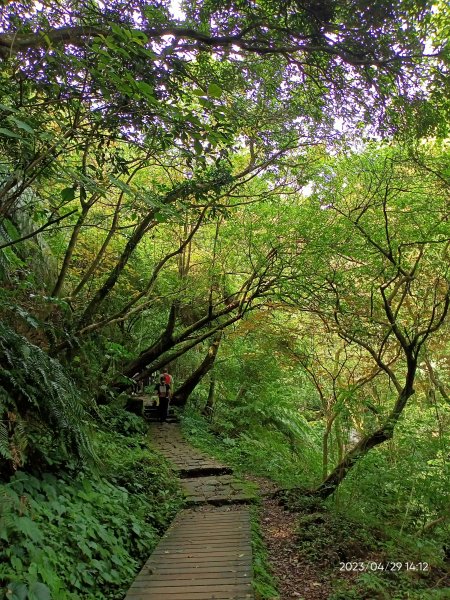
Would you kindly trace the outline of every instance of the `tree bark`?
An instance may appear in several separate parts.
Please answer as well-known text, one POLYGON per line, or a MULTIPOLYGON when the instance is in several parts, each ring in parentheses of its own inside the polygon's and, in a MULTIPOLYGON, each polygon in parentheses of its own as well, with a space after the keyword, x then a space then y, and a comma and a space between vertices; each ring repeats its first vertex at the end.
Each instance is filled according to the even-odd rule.
MULTIPOLYGON (((233 324, 242 318, 245 313, 241 312, 229 318, 212 329, 201 335, 182 344, 172 346, 169 350, 161 353, 150 363, 146 363, 146 367, 140 373, 133 381, 131 379, 132 375, 128 376, 126 380, 123 378, 111 384, 111 388, 118 393, 128 390, 136 381, 140 381, 175 360, 200 343, 213 336, 218 332, 233 324)), ((97 398, 97 403, 101 404, 105 402, 104 394, 100 394, 97 398)))
POLYGON ((51 293, 51 296, 57 298, 59 297, 64 284, 69 267, 78 238, 89 211, 91 204, 84 206, 74 227, 72 233, 69 243, 66 250, 60 272, 54 287, 51 293))
POLYGON ((216 379, 214 370, 213 372, 212 370, 207 401, 203 410, 202 414, 208 421, 212 420, 214 409, 215 399, 216 379))
POLYGON ((322 476, 324 480, 328 476, 328 468, 329 444, 329 440, 332 426, 337 416, 337 412, 333 414, 328 416, 327 415, 326 426, 322 439, 322 476))
POLYGON ((126 266, 130 258, 136 247, 148 229, 152 222, 156 211, 152 209, 146 216, 138 226, 128 241, 116 265, 109 275, 104 284, 98 290, 86 308, 80 320, 79 325, 80 329, 90 324, 94 316, 99 309, 106 297, 115 285, 120 275, 126 266))
POLYGON ((433 384, 438 390, 444 400, 448 403, 450 403, 450 397, 447 391, 434 370, 430 361, 426 356, 425 362, 430 379, 433 384))
MULTIPOLYGON (((157 209, 152 208, 143 219, 136 228, 127 243, 119 259, 104 283, 97 291, 81 317, 79 323, 79 329, 82 329, 91 323, 94 316, 98 311, 106 298, 116 284, 122 272, 125 268, 132 254, 144 235, 152 225, 158 223, 154 220, 157 209)), ((178 186, 166 194, 161 200, 161 205, 168 205, 183 197, 189 196, 194 193, 201 193, 206 192, 214 188, 217 182, 213 181, 200 181, 187 189, 182 186, 178 186)))
POLYGON ((222 335, 220 330, 214 337, 212 342, 204 359, 200 365, 174 393, 172 397, 173 399, 173 403, 180 406, 184 406, 192 392, 204 377, 212 368, 214 364, 219 348, 222 335))
MULTIPOLYGON (((142 32, 151 40, 157 41, 165 36, 188 40, 208 48, 229 48, 233 46, 244 52, 253 53, 261 56, 280 55, 284 56, 324 54, 340 57, 345 63, 355 66, 367 66, 371 65, 388 66, 393 62, 397 64, 411 61, 412 55, 409 53, 403 54, 399 52, 387 58, 380 58, 369 48, 361 47, 359 53, 355 54, 354 49, 347 50, 342 44, 319 44, 313 35, 300 40, 297 36, 287 36, 286 42, 280 43, 274 37, 267 40, 267 36, 273 33, 277 34, 277 29, 272 30, 269 23, 267 32, 263 38, 257 32, 257 23, 231 35, 210 35, 192 28, 178 25, 164 25, 160 27, 146 28, 135 30, 142 32)), ((106 37, 111 34, 111 30, 108 26, 78 25, 47 29, 44 33, 0 33, 0 59, 6 60, 10 57, 33 48, 49 48, 49 39, 51 43, 81 47, 89 47, 95 37, 106 37)))
MULTIPOLYGON (((134 373, 142 371, 162 354, 170 350, 177 345, 186 341, 193 335, 220 317, 230 313, 239 308, 239 303, 236 302, 212 314, 209 314, 199 320, 191 326, 185 329, 177 335, 173 337, 174 322, 173 326, 169 324, 171 328, 171 335, 168 335, 167 328, 163 335, 158 339, 156 343, 141 353, 138 358, 130 362, 124 369, 122 374, 126 377, 131 377, 134 373)), ((207 335, 209 338, 212 334, 207 335)), ((176 317, 176 313, 172 314, 176 317)))
POLYGON ((407 356, 408 368, 405 385, 398 397, 393 409, 382 426, 371 434, 363 438, 349 451, 325 480, 320 485, 314 492, 322 498, 326 498, 332 494, 344 479, 352 467, 373 448, 392 438, 395 427, 405 407, 408 400, 414 393, 413 384, 417 366, 417 359, 411 356, 407 356))

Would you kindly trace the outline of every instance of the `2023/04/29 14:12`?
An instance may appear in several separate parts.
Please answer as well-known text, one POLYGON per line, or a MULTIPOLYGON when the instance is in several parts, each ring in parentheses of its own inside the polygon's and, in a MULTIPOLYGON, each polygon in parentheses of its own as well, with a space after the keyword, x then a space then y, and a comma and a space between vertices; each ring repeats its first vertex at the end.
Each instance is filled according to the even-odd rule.
POLYGON ((413 571, 429 571, 429 564, 425 562, 413 562, 407 561, 403 562, 397 561, 389 561, 385 562, 371 561, 366 562, 362 561, 353 561, 349 562, 339 562, 339 571, 357 571, 361 572, 370 571, 393 571, 393 572, 402 570, 413 571))

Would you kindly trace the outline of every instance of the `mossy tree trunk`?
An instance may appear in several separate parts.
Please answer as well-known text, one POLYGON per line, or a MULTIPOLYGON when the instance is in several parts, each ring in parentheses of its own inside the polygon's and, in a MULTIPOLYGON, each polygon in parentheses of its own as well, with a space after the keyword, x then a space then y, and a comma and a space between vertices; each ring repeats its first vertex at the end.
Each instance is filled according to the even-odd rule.
POLYGON ((184 406, 195 388, 205 376, 212 368, 215 362, 223 332, 219 331, 214 337, 212 342, 204 359, 199 366, 177 390, 173 393, 173 400, 174 404, 184 406))

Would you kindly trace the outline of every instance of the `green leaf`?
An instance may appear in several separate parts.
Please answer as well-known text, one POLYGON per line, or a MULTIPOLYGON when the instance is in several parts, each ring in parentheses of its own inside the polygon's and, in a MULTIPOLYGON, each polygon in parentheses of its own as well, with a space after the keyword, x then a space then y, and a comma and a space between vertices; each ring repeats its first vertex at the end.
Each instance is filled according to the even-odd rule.
POLYGON ((75 191, 73 187, 68 187, 70 188, 64 188, 61 192, 61 196, 63 201, 72 201, 75 197, 75 191))
POLYGON ((130 36, 132 39, 132 41, 141 46, 147 43, 148 39, 147 35, 143 32, 137 30, 133 30, 129 32, 130 36))
POLYGON ((21 137, 21 136, 14 132, 6 128, 0 128, 0 134, 2 134, 5 136, 20 139, 21 137))
POLYGON ((129 195, 132 195, 132 191, 130 187, 127 184, 111 175, 109 175, 109 180, 120 189, 125 193, 129 195))
POLYGON ((123 37, 124 35, 124 31, 120 26, 113 22, 111 22, 110 25, 111 29, 113 33, 120 37, 123 37))
POLYGON ((18 556, 14 555, 10 558, 11 565, 15 571, 16 572, 22 572, 23 568, 23 564, 21 560, 18 556))
POLYGON ((22 129, 29 133, 34 133, 34 129, 27 123, 15 117, 9 116, 9 120, 14 122, 18 128, 22 129))
POLYGON ((157 104, 158 102, 157 98, 154 95, 154 88, 150 85, 147 83, 143 81, 138 81, 137 85, 139 89, 144 95, 147 101, 151 103, 152 104, 157 104))
POLYGON ((211 83, 208 87, 208 96, 215 98, 219 98, 221 97, 223 92, 221 88, 216 84, 215 83, 211 83))
POLYGON ((214 104, 209 100, 205 98, 201 97, 200 96, 199 101, 200 105, 206 108, 214 108, 214 104))
POLYGON ((194 143, 194 149, 197 154, 202 154, 203 150, 203 147, 201 143, 197 140, 195 140, 194 143))
POLYGON ((51 596, 49 588, 44 584, 40 582, 33 582, 29 588, 28 596, 28 600, 51 600, 51 596))
POLYGON ((8 112, 18 112, 17 109, 14 108, 1 103, 0 104, 0 110, 2 110, 8 112))
POLYGON ((36 542, 41 541, 43 537, 42 533, 37 525, 33 520, 26 516, 22 516, 17 519, 15 524, 18 531, 19 531, 31 539, 36 542))
POLYGON ((27 596, 27 587, 25 584, 17 582, 13 582, 7 585, 6 597, 10 600, 26 600, 27 596))

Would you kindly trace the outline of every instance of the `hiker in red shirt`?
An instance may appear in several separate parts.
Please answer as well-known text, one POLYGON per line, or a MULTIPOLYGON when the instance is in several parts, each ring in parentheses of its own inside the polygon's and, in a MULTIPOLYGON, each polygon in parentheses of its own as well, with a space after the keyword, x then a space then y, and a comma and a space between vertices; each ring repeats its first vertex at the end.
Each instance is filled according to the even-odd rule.
POLYGON ((173 378, 172 377, 168 372, 168 368, 166 367, 164 367, 162 371, 162 373, 161 377, 165 378, 164 379, 164 382, 171 387, 172 387, 173 378))

